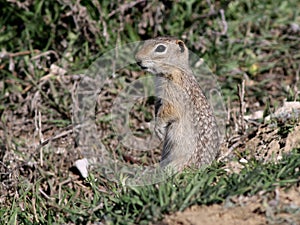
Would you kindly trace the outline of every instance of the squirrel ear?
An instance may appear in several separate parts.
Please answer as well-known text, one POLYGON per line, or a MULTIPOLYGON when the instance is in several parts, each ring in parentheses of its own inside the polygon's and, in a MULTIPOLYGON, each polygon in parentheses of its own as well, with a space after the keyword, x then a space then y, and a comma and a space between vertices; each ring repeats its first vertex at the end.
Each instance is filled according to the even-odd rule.
POLYGON ((176 43, 176 44, 180 45, 179 46, 182 54, 185 50, 185 45, 183 41, 181 40, 177 40, 176 43))

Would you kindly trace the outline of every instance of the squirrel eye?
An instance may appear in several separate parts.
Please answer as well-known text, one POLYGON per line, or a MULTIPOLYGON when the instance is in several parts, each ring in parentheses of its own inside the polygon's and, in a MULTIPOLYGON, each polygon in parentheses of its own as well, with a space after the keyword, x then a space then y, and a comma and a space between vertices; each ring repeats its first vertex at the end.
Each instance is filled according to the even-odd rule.
POLYGON ((166 46, 162 45, 158 45, 155 50, 155 52, 164 52, 166 50, 166 46))

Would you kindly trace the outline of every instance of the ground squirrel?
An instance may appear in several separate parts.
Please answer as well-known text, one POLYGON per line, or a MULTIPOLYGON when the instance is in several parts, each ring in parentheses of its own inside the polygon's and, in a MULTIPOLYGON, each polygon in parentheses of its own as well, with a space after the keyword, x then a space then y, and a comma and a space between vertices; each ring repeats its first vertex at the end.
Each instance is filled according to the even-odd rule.
POLYGON ((168 37, 160 37, 148 40, 140 47, 135 56, 136 62, 142 69, 155 75, 155 82, 156 94, 158 100, 155 106, 155 115, 156 119, 155 132, 159 138, 163 141, 163 149, 160 164, 163 168, 170 165, 176 170, 180 170, 187 166, 195 166, 198 168, 204 165, 210 164, 218 155, 220 142, 217 124, 211 108, 196 79, 189 65, 189 52, 183 41, 168 37))

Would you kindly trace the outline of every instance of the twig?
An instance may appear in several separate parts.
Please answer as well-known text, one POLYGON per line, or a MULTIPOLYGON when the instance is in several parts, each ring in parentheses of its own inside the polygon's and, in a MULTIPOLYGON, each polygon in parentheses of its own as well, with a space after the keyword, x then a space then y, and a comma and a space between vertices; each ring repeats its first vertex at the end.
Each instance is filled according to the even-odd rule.
MULTIPOLYGON (((37 215, 36 206, 36 198, 34 197, 32 197, 32 205, 34 217, 36 222, 39 223, 39 220, 37 215)), ((35 193, 35 191, 34 188, 35 190, 35 185, 33 185, 33 193, 35 193)))
POLYGON ((243 80, 242 83, 242 85, 238 85, 238 90, 239 96, 238 94, 240 105, 240 117, 239 117, 240 119, 239 124, 240 122, 242 132, 244 133, 245 129, 244 115, 245 111, 245 104, 244 100, 245 92, 245 80, 243 80))
POLYGON ((104 204, 101 202, 99 205, 92 209, 92 212, 95 212, 104 208, 104 204))
POLYGON ((133 1, 122 5, 118 8, 115 10, 113 10, 109 15, 108 13, 108 18, 109 18, 116 14, 117 13, 126 11, 128 9, 133 7, 138 4, 142 2, 144 2, 147 0, 135 0, 137 1, 133 1))
POLYGON ((32 51, 34 52, 27 50, 28 51, 23 51, 14 53, 10 53, 5 51, 0 52, 0 59, 10 58, 19 57, 17 56, 31 55, 33 53, 40 53, 40 51, 35 49, 35 50, 32 51))
POLYGON ((48 50, 50 51, 43 52, 39 54, 32 57, 31 60, 35 60, 41 58, 42 56, 46 56, 51 54, 55 55, 55 56, 58 60, 59 58, 58 54, 54 51, 52 50, 48 50))
POLYGON ((226 34, 228 29, 228 25, 226 20, 224 10, 222 9, 220 9, 221 18, 221 22, 223 26, 223 28, 221 34, 224 35, 226 34))
MULTIPOLYGON (((42 124, 41 119, 42 121, 41 117, 41 113, 42 112, 38 111, 38 123, 39 121, 38 125, 39 129, 39 134, 40 142, 41 144, 44 140, 42 132, 42 124)), ((43 165, 43 150, 41 147, 40 152, 40 158, 41 168, 43 165)))
POLYGON ((71 178, 66 179, 68 180, 62 181, 62 182, 58 184, 59 188, 58 193, 58 205, 61 205, 61 200, 62 202, 61 195, 61 191, 62 185, 66 184, 73 181, 72 180, 71 178))
POLYGON ((300 72, 300 64, 296 72, 296 75, 294 89, 294 93, 295 93, 294 97, 294 101, 296 101, 298 97, 299 94, 300 96, 300 91, 298 89, 299 82, 300 80, 299 78, 300 74, 299 76, 300 72))
POLYGON ((103 28, 103 33, 102 31, 103 36, 105 39, 105 45, 107 45, 109 40, 110 35, 109 34, 107 31, 107 24, 104 18, 103 19, 103 14, 101 6, 99 2, 100 1, 93 0, 93 4, 95 5, 99 12, 100 18, 99 18, 102 24, 103 28))
POLYGON ((228 151, 218 158, 217 161, 219 162, 226 158, 230 155, 231 155, 231 154, 235 148, 239 146, 242 142, 240 140, 235 143, 229 148, 228 147, 228 151))
POLYGON ((55 198, 49 196, 40 188, 39 187, 39 191, 46 199, 54 201, 52 200, 55 200, 55 198))
MULTIPOLYGON (((42 132, 42 124, 41 113, 38 109, 38 104, 35 108, 35 115, 34 119, 35 129, 38 135, 39 139, 39 144, 41 145, 44 141, 43 135, 42 132)), ((42 148, 38 148, 40 151, 40 165, 43 166, 43 153, 42 148)))
POLYGON ((212 4, 210 0, 206 0, 207 4, 209 5, 210 11, 209 13, 215 13, 214 4, 212 4))
POLYGON ((42 148, 44 146, 50 142, 51 141, 53 141, 60 138, 68 135, 72 133, 73 133, 73 128, 66 131, 62 132, 61 133, 56 135, 53 137, 51 137, 42 142, 37 148, 38 149, 42 148))

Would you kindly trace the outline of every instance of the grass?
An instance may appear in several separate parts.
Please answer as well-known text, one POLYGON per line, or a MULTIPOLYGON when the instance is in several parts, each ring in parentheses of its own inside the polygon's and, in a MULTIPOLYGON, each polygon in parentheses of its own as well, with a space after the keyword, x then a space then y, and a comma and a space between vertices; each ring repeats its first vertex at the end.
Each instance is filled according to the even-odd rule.
POLYGON ((26 224, 34 222, 41 224, 62 223, 69 221, 76 224, 97 221, 105 221, 109 224, 148 224, 149 221, 156 221, 162 218, 163 214, 174 212, 184 209, 195 204, 206 204, 221 203, 233 196, 240 195, 251 196, 263 191, 270 194, 278 187, 286 189, 298 183, 300 174, 299 168, 300 164, 300 151, 298 149, 283 157, 279 164, 272 162, 267 164, 254 160, 250 161, 239 173, 228 174, 220 164, 215 164, 203 170, 187 170, 161 183, 147 186, 135 187, 131 187, 121 186, 115 183, 109 183, 109 192, 104 192, 98 189, 104 184, 91 174, 83 183, 84 187, 79 187, 78 179, 60 182, 63 184, 58 194, 52 195, 50 199, 45 199, 46 194, 39 191, 43 189, 42 180, 47 179, 47 175, 43 179, 39 173, 40 178, 36 183, 19 183, 18 195, 13 198, 11 207, 2 207, 2 223, 9 220, 13 225, 17 222, 26 224), (72 188, 65 184, 71 184, 72 188))
MULTIPOLYGON (((292 1, 267 0, 263 2, 254 0, 228 1, 130 1, 122 1, 118 4, 110 1, 23 1, 1 1, 0 30, 0 191, 0 224, 89 224, 100 221, 109 224, 146 224, 160 220, 166 215, 196 204, 205 205, 225 203, 233 197, 260 195, 263 191, 265 198, 272 198, 275 188, 288 189, 299 185, 300 149, 296 148, 290 153, 285 154, 279 162, 262 163, 264 158, 252 157, 251 150, 240 144, 225 162, 216 163, 202 170, 188 169, 160 183, 141 187, 130 187, 122 185, 122 176, 117 183, 111 181, 99 171, 93 169, 87 179, 81 178, 73 165, 75 160, 81 158, 83 153, 76 146, 72 134, 73 95, 79 78, 99 56, 119 45, 162 35, 171 35, 183 39, 191 51, 203 58, 213 73, 217 75, 229 113, 226 144, 229 149, 237 143, 250 141, 255 132, 265 125, 263 119, 247 124, 247 129, 241 128, 239 119, 242 114, 249 114, 261 110, 266 115, 275 111, 285 99, 290 101, 299 100, 299 74, 300 62, 299 47, 300 25, 299 2, 292 1), (238 95, 238 87, 245 79, 245 95, 242 99, 246 104, 245 112, 240 111, 241 99, 238 95), (224 168, 235 159, 241 168, 239 172, 229 172, 224 168), (248 163, 238 163, 239 158, 247 158, 248 163)), ((136 80, 140 73, 133 68, 133 72, 121 71, 118 78, 109 80, 105 85, 98 104, 97 125, 103 144, 119 160, 131 165, 142 163, 151 164, 159 159, 159 148, 152 153, 129 150, 119 144, 119 135, 113 131, 114 120, 111 109, 115 97, 129 84, 136 80)), ((135 104, 130 112, 131 120, 130 126, 141 137, 147 135, 147 124, 152 118, 153 98, 135 104)), ((286 121, 279 118, 268 121, 271 131, 278 129, 276 136, 282 149, 288 136, 299 125, 299 118, 286 121)))

